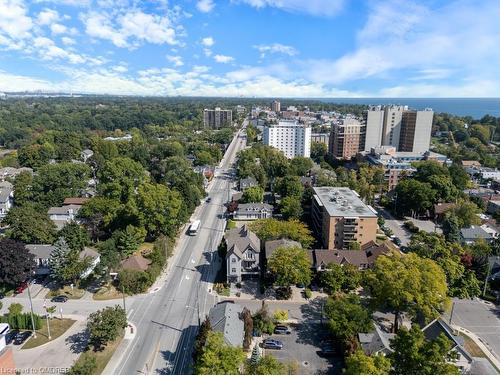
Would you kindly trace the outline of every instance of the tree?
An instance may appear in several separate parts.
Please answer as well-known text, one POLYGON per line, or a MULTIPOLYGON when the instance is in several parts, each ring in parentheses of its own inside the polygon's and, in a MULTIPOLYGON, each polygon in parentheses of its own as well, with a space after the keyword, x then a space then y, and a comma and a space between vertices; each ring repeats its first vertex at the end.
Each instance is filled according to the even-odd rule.
POLYGON ((93 346, 94 351, 99 351, 109 343, 117 339, 127 324, 127 319, 125 311, 122 307, 118 306, 113 307, 107 307, 102 310, 100 310, 89 315, 87 322, 87 328, 89 332, 89 344, 93 346))
POLYGON ((253 321, 251 313, 249 309, 245 308, 244 307, 241 316, 242 319, 244 324, 244 335, 243 348, 247 350, 250 348, 252 342, 253 332, 253 321))
POLYGON ((259 203, 263 201, 264 191, 260 186, 254 186, 247 188, 243 193, 243 195, 241 201, 244 203, 259 203))
POLYGON ((211 324, 208 315, 202 323, 199 330, 194 342, 192 355, 194 364, 198 362, 203 352, 206 342, 208 335, 211 331, 211 324))
POLYGON ((311 232, 305 224, 297 220, 282 221, 275 219, 259 219, 250 224, 250 229, 255 232, 262 241, 274 240, 275 239, 287 238, 301 243, 304 248, 308 248, 314 241, 311 232))
POLYGON ((97 196, 84 203, 78 213, 79 218, 81 219, 84 225, 90 232, 92 239, 96 240, 104 236, 115 226, 115 221, 118 215, 121 206, 119 201, 113 199, 97 196))
POLYGON ((23 310, 23 306, 19 303, 11 303, 8 308, 8 314, 11 315, 17 315, 21 314, 23 310))
POLYGON ((328 149, 326 144, 319 142, 312 142, 311 145, 311 157, 317 164, 321 163, 324 159, 328 152, 328 149))
POLYGON ((300 179, 298 176, 288 175, 278 180, 277 185, 277 191, 281 196, 282 198, 290 196, 301 197, 303 193, 304 188, 300 179))
POLYGON ((194 373, 198 375, 239 375, 239 369, 243 364, 245 359, 245 355, 242 349, 238 347, 233 347, 225 343, 222 332, 209 332, 207 336, 205 345, 196 363, 194 363, 194 373))
POLYGON ((323 272, 319 273, 319 277, 321 284, 325 290, 328 294, 332 295, 340 291, 344 282, 344 274, 342 266, 338 264, 330 263, 332 264, 328 264, 326 270, 323 272))
POLYGON ((80 276, 90 265, 88 259, 80 259, 79 255, 80 251, 76 249, 71 249, 62 237, 58 239, 54 245, 54 249, 51 254, 49 260, 49 265, 51 269, 52 277, 64 284, 71 283, 75 283, 79 280, 80 276))
POLYGON ((256 363, 247 362, 245 368, 244 374, 249 375, 290 375, 285 365, 280 362, 274 357, 270 355, 262 356, 256 363))
POLYGON ((122 258, 125 258, 135 252, 138 248, 144 241, 146 235, 146 231, 141 227, 136 227, 129 225, 123 230, 119 230, 114 232, 112 238, 115 240, 116 248, 121 254, 122 258))
POLYGON ((281 200, 280 205, 280 211, 285 219, 298 219, 302 216, 303 212, 301 201, 300 197, 292 196, 287 196, 281 200))
POLYGON ((459 220, 457 216, 449 212, 445 214, 445 217, 442 224, 442 229, 446 239, 451 242, 460 242, 460 229, 459 220))
POLYGON ((288 311, 286 310, 281 310, 279 309, 275 311, 273 316, 276 321, 281 322, 285 321, 289 319, 288 311))
POLYGON ((365 285, 370 290, 373 301, 377 306, 385 306, 393 310, 395 315, 394 329, 397 333, 399 320, 401 312, 409 312, 414 318, 418 313, 427 319, 435 317, 438 310, 442 310, 447 302, 447 287, 445 273, 433 260, 421 258, 412 252, 405 256, 395 254, 390 257, 378 257, 373 269, 366 272, 365 285))
POLYGON ((83 353, 80 358, 80 359, 76 361, 74 365, 72 366, 67 374, 70 375, 93 375, 97 368, 97 362, 95 357, 83 353))
POLYGON ((383 355, 375 355, 369 356, 364 354, 362 350, 358 350, 346 358, 346 362, 344 370, 342 375, 390 375, 391 365, 390 359, 383 355))
POLYGON ((99 180, 98 191, 104 196, 125 203, 135 194, 135 191, 141 183, 147 180, 145 171, 141 164, 129 158, 123 157, 118 157, 105 162, 104 166, 99 170, 97 176, 99 180))
POLYGON ((6 233, 8 237, 25 243, 42 244, 53 243, 55 238, 56 230, 54 223, 50 220, 45 212, 36 209, 32 206, 27 206, 23 207, 15 207, 11 208, 2 223, 9 225, 9 227, 6 233))
POLYGON ((30 277, 35 266, 34 257, 33 255, 29 253, 24 244, 7 238, 2 238, 0 241, 0 284, 6 284, 12 286, 16 286, 30 277))
POLYGON ((143 225, 147 232, 147 236, 151 238, 155 238, 162 234, 170 236, 173 236, 180 222, 179 217, 182 204, 182 198, 179 192, 170 189, 164 185, 148 183, 145 183, 139 186, 137 197, 137 205, 141 224, 143 225))
POLYGON ((82 226, 75 222, 70 222, 65 225, 57 234, 60 238, 63 237, 70 249, 78 251, 82 251, 85 246, 89 245, 90 241, 88 233, 82 226))
POLYGON ((449 168, 450 177, 452 178, 453 183, 458 190, 462 191, 467 188, 470 184, 470 177, 462 166, 456 163, 453 163, 449 168))
POLYGON ((293 158, 290 162, 289 169, 289 173, 294 175, 297 176, 305 176, 309 170, 311 170, 313 166, 313 162, 310 158, 297 156, 293 158))
POLYGON ((454 352, 450 352, 452 346, 450 341, 441 333, 435 340, 427 341, 421 329, 414 324, 411 329, 401 328, 396 336, 391 342, 391 348, 395 351, 389 355, 393 366, 392 374, 397 375, 432 375, 436 374, 443 375, 456 375, 460 374, 460 370, 454 364, 446 362, 455 358, 454 352))
POLYGON ((432 208, 436 198, 436 192, 429 183, 421 182, 416 179, 410 178, 401 180, 396 187, 397 201, 396 208, 398 213, 402 214, 409 213, 425 213, 432 208))
POLYGON ((20 166, 36 169, 48 163, 50 158, 54 156, 54 151, 53 145, 48 144, 47 142, 42 145, 38 144, 34 144, 22 147, 18 151, 18 155, 17 155, 20 166))
POLYGON ((328 327, 334 336, 344 341, 344 343, 354 340, 358 333, 363 332, 370 332, 373 328, 370 311, 363 307, 358 296, 354 294, 350 294, 348 295, 343 295, 328 299, 324 309, 325 316, 328 320, 328 327))
POLYGON ((477 214, 481 213, 481 211, 476 204, 470 201, 466 200, 460 200, 455 206, 448 211, 447 210, 447 214, 453 215, 457 218, 459 228, 468 227, 475 225, 480 224, 480 220, 477 214))
POLYGON ((268 270, 274 275, 277 285, 282 286, 288 286, 299 283, 306 285, 309 285, 311 280, 311 273, 310 269, 311 265, 310 260, 305 250, 299 247, 278 247, 269 258, 268 263, 268 270))
POLYGON ((15 179, 13 185, 15 193, 14 201, 17 206, 25 206, 33 202, 33 190, 32 192, 33 177, 32 173, 26 171, 22 171, 15 179))

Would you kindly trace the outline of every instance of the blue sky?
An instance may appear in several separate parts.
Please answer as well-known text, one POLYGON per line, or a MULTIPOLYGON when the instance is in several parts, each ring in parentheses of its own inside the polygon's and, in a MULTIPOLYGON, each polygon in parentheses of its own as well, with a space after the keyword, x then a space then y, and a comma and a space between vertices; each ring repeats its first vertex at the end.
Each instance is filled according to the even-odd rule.
POLYGON ((118 0, 0 0, 0 91, 37 90, 112 94, 288 97, 500 97, 500 1, 496 0, 229 0, 154 0, 150 1, 118 0))

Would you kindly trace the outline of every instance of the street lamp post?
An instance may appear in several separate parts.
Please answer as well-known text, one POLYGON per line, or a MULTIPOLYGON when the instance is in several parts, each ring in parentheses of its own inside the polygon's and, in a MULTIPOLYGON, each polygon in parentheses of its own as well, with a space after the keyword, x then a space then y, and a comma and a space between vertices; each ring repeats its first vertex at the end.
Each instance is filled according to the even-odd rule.
POLYGON ((36 331, 36 329, 34 321, 34 317, 32 300, 31 296, 30 287, 30 281, 28 281, 27 290, 28 288, 28 295, 30 304, 31 318, 33 334, 34 339, 35 338, 37 338, 36 331))
POLYGON ((46 318, 47 323, 48 335, 48 339, 51 340, 50 326, 49 319, 49 315, 47 311, 46 318))

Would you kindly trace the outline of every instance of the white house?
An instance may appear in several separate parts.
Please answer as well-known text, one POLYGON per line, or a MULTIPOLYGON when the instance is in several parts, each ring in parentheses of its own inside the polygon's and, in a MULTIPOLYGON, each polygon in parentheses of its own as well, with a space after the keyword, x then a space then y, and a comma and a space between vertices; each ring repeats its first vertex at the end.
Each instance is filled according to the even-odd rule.
POLYGON ((78 212, 82 205, 69 204, 71 205, 67 205, 60 207, 53 207, 49 208, 48 213, 49 217, 60 230, 66 224, 72 221, 78 222, 77 218, 78 212))
POLYGON ((100 262, 100 254, 92 248, 86 247, 81 251, 79 255, 79 259, 83 260, 88 258, 90 260, 90 264, 88 268, 80 275, 80 278, 85 278, 91 274, 95 268, 100 262))
POLYGON ((10 182, 4 181, 0 183, 0 220, 4 218, 7 214, 13 204, 13 200, 14 194, 13 186, 10 182))

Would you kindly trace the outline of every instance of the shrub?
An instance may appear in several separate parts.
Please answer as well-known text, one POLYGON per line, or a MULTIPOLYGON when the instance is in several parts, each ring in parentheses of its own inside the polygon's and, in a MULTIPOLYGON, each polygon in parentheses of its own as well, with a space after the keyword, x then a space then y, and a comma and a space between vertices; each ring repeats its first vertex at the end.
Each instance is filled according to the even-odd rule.
POLYGON ((100 310, 89 315, 87 323, 87 328, 89 332, 89 344, 93 346, 95 352, 96 351, 100 350, 110 342, 116 339, 127 325, 127 319, 124 308, 118 306, 113 307, 108 307, 102 310, 100 310))
POLYGON ((136 294, 145 292, 152 283, 150 274, 148 272, 129 270, 123 270, 119 272, 118 277, 119 289, 124 291, 126 293, 132 294, 136 294))
POLYGON ((312 297, 312 293, 311 289, 307 288, 304 291, 304 296, 306 299, 310 299, 312 297))
POLYGON ((274 320, 279 321, 277 322, 282 322, 288 320, 289 316, 288 315, 288 311, 284 310, 276 310, 274 314, 274 320))
POLYGON ((271 335, 274 331, 275 325, 270 317, 268 312, 267 307, 263 302, 261 309, 257 311, 253 317, 253 322, 254 330, 259 334, 266 333, 271 335))
MULTIPOLYGON (((10 314, 0 317, 0 323, 8 323, 11 329, 16 330, 32 330, 33 328, 31 318, 31 313, 21 313, 19 314, 10 314)), ((42 319, 39 315, 33 314, 34 325, 36 330, 41 329, 42 319)))
POLYGON ((97 365, 96 358, 90 355, 87 355, 87 353, 83 353, 80 358, 71 368, 67 374, 70 375, 93 375, 96 369, 97 369, 97 365))

